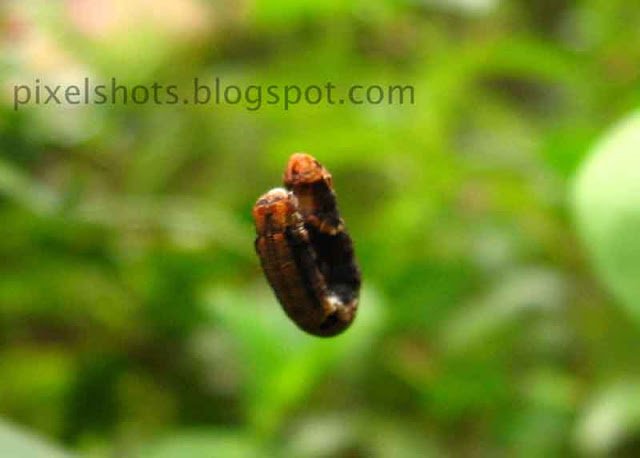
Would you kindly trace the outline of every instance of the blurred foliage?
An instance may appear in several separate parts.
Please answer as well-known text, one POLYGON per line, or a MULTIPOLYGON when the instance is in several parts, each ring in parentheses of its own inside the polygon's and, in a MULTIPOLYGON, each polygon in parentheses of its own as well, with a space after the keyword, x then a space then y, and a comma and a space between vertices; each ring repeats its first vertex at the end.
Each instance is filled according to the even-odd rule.
MULTIPOLYGON (((68 449, 91 457, 292 456, 637 456, 640 451, 640 357, 635 349, 640 334, 638 311, 638 124, 597 143, 608 128, 639 106, 640 98, 640 8, 632 1, 380 0, 365 2, 152 0, 8 0, 0 4, 0 278, 0 415, 68 449), (252 204, 263 191, 278 185, 287 157, 294 151, 309 151, 330 169, 363 272, 364 290, 359 316, 353 328, 337 339, 319 340, 301 333, 285 317, 261 274, 253 248, 252 204), (252 113, 241 106, 32 106, 13 111, 13 86, 41 80, 62 85, 115 77, 124 84, 177 84, 188 89, 194 76, 211 81, 217 76, 228 84, 414 84, 415 105, 297 105, 287 111, 270 105, 252 113), (586 161, 573 194, 573 178, 594 143, 594 159, 586 161), (573 224, 570 197, 576 200, 577 226, 573 224)), ((40 440, 1 426, 0 450, 26 446, 24 456, 39 456, 40 440)))

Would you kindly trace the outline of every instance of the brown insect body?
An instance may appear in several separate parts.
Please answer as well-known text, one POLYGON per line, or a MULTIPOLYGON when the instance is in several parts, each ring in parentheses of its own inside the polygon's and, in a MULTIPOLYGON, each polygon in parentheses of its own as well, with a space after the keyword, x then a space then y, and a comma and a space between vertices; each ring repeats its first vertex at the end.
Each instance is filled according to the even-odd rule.
POLYGON ((333 336, 345 330, 355 318, 361 281, 360 272, 355 262, 353 245, 338 211, 331 176, 315 159, 306 154, 298 153, 290 158, 285 174, 284 183, 288 190, 277 188, 260 197, 254 207, 253 214, 257 230, 256 249, 268 281, 287 315, 303 330, 316 336, 333 336))

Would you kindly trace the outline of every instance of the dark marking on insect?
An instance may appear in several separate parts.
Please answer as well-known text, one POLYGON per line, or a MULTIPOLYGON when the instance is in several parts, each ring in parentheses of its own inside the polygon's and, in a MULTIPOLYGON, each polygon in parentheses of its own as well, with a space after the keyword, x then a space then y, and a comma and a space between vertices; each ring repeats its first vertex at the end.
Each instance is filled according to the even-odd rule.
POLYGON ((356 264, 353 245, 338 211, 331 175, 320 163, 308 154, 296 153, 289 160, 284 177, 284 184, 287 189, 275 188, 260 197, 253 208, 253 213, 257 234, 255 245, 265 275, 286 314, 304 331, 317 336, 334 336, 348 328, 354 319, 357 311, 361 278, 360 271, 356 264))

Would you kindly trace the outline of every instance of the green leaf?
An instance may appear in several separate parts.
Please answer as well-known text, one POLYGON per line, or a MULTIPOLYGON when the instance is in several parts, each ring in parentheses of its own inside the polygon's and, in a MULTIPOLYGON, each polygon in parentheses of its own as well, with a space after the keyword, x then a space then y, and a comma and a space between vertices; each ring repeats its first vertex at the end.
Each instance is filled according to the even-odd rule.
POLYGON ((17 458, 57 458, 70 457, 70 455, 58 449, 36 436, 21 430, 14 426, 0 420, 0 448, 2 456, 17 458))
POLYGON ((637 112, 612 129, 596 146, 590 156, 580 169, 575 183, 573 201, 578 231, 586 246, 596 272, 603 282, 620 301, 624 305, 640 320, 640 112, 637 112))
POLYGON ((583 416, 578 423, 576 433, 577 446, 583 451, 595 455, 609 456, 613 450, 627 439, 635 436, 640 428, 640 404, 636 401, 640 395, 640 384, 631 380, 620 380, 605 387, 592 398, 583 416))

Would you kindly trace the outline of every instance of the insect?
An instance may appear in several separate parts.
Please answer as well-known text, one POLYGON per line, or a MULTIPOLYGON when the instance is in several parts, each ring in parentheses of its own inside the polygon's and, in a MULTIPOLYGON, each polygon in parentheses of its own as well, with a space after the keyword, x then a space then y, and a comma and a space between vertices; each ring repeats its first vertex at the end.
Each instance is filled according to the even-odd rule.
POLYGON ((291 155, 283 179, 285 188, 273 188, 258 199, 253 209, 257 235, 255 246, 263 270, 268 281, 286 314, 301 329, 313 335, 326 337, 336 335, 347 329, 354 320, 358 306, 361 275, 355 259, 353 244, 338 210, 331 174, 313 157, 302 152, 291 155))

